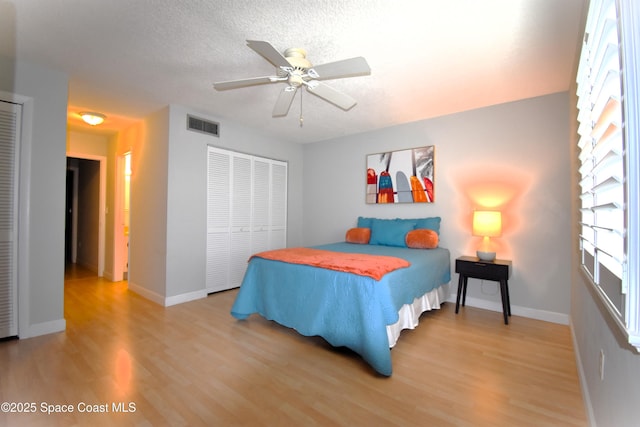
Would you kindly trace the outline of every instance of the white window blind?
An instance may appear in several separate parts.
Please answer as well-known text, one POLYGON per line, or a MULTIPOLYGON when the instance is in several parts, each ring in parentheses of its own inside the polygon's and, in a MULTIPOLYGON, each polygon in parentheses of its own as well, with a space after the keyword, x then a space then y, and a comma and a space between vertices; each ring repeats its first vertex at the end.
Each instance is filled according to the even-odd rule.
POLYGON ((582 262, 593 281, 603 289, 617 310, 621 312, 623 304, 622 280, 625 263, 624 242, 625 231, 624 210, 624 161, 622 104, 619 48, 615 3, 611 0, 594 1, 595 9, 589 14, 578 74, 579 144, 580 151, 581 223, 581 240, 582 262))
MULTIPOLYGON (((637 183, 628 179, 629 174, 638 170, 637 149, 629 150, 629 143, 637 133, 637 120, 630 120, 637 104, 637 87, 633 91, 633 83, 627 77, 637 56, 625 54, 624 45, 626 40, 632 41, 631 32, 622 23, 621 14, 631 10, 618 8, 615 0, 592 0, 590 3, 577 77, 580 192, 580 248, 583 267, 606 306, 618 323, 627 333, 631 343, 637 339, 637 314, 640 310, 637 294, 638 283, 633 274, 629 274, 629 253, 636 249, 639 242, 631 237, 638 233, 634 222, 630 223, 630 217, 639 213, 631 209, 637 205, 637 183)), ((638 268, 632 267, 634 274, 638 268)))

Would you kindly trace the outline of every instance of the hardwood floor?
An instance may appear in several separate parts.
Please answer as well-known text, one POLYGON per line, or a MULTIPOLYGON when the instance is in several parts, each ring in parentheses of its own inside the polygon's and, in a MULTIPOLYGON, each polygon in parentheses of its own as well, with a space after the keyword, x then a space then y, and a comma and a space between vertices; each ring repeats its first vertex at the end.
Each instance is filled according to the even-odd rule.
POLYGON ((198 301, 163 308, 127 290, 127 282, 112 283, 77 272, 65 281, 66 332, 28 339, 0 342, 0 402, 15 402, 14 407, 35 402, 35 413, 0 413, 0 425, 17 426, 123 425, 158 426, 286 426, 290 425, 401 426, 587 426, 587 421, 579 384, 569 327, 513 316, 509 326, 503 324, 501 314, 467 307, 455 316, 453 304, 445 304, 442 309, 424 314, 417 330, 403 332, 392 354, 394 374, 388 378, 376 375, 361 358, 348 350, 332 348, 320 338, 309 338, 255 315, 244 321, 237 321, 228 314, 237 290, 220 293, 198 301), (72 413, 42 413, 48 405, 71 405, 72 413))

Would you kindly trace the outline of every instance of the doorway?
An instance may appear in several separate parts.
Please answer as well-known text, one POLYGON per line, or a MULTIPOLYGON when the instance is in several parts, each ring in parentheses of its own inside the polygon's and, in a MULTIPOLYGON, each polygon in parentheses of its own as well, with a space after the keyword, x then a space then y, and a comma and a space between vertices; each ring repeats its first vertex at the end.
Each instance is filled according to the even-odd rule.
POLYGON ((129 267, 130 203, 130 194, 132 170, 131 169, 131 152, 127 152, 117 157, 116 168, 116 190, 114 207, 115 213, 114 242, 114 281, 129 280, 129 267))
POLYGON ((91 156, 67 153, 67 162, 66 204, 65 225, 65 264, 79 264, 95 272, 100 278, 104 275, 105 233, 106 164, 106 158, 101 156, 91 156))
POLYGON ((78 191, 78 179, 79 171, 78 166, 74 164, 76 159, 67 158, 66 189, 65 212, 65 265, 75 264, 77 259, 77 219, 78 211, 77 207, 78 191))

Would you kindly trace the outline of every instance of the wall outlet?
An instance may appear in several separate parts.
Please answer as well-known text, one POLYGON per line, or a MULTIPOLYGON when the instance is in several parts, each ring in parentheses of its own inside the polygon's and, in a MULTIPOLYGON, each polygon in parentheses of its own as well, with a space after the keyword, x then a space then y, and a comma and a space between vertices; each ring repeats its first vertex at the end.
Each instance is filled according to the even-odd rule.
POLYGON ((604 371, 605 357, 604 352, 601 348, 600 352, 599 367, 600 380, 603 381, 604 379, 604 371))

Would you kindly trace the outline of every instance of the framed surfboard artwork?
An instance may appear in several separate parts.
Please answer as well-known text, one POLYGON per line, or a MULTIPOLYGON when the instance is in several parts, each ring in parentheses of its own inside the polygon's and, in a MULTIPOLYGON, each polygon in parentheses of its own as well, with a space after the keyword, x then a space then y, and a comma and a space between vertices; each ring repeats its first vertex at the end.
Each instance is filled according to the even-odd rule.
POLYGON ((376 204, 397 203, 431 203, 435 201, 434 171, 435 145, 427 146, 367 155, 366 162, 367 172, 366 203, 376 204))

